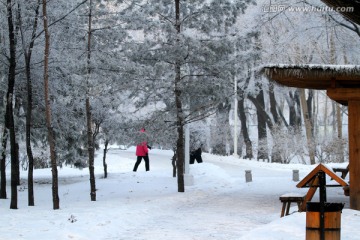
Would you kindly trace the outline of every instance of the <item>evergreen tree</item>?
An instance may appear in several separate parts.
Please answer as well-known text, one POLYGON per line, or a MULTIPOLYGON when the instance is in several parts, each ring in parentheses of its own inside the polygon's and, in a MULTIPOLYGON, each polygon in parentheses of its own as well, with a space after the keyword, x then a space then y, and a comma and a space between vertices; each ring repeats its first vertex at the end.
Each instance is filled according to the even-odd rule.
POLYGON ((139 20, 135 21, 137 29, 143 29, 144 39, 135 49, 132 48, 133 60, 142 65, 136 68, 137 72, 143 78, 138 83, 145 96, 150 96, 146 93, 151 89, 151 95, 158 95, 159 91, 172 92, 172 100, 170 104, 173 108, 173 118, 176 124, 177 139, 176 143, 178 188, 179 192, 185 192, 183 175, 184 171, 184 140, 183 129, 190 117, 185 108, 193 104, 189 102, 189 96, 195 93, 203 107, 197 108, 209 111, 209 106, 216 107, 218 89, 225 86, 222 81, 229 82, 230 70, 226 60, 233 51, 233 45, 228 37, 230 28, 236 23, 237 16, 243 13, 249 1, 199 1, 164 0, 160 1, 139 1, 136 15, 139 20))

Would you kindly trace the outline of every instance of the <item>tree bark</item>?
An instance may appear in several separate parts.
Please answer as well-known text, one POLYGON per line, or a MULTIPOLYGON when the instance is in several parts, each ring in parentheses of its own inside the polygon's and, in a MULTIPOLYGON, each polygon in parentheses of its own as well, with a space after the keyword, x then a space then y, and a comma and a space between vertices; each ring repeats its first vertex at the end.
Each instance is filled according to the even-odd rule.
POLYGON ((16 179, 16 185, 19 186, 20 186, 20 164, 19 149, 19 145, 17 141, 15 144, 15 152, 16 164, 15 169, 16 167, 16 175, 15 173, 16 179))
POLYGON ((6 127, 3 128, 2 141, 2 149, 0 163, 0 170, 1 176, 0 174, 1 179, 0 186, 0 199, 5 199, 7 198, 6 183, 6 152, 8 136, 8 132, 6 127))
MULTIPOLYGON (((342 121, 341 112, 341 108, 340 104, 336 104, 336 110, 337 122, 337 136, 339 140, 341 140, 343 136, 342 131, 342 121)), ((340 157, 338 154, 338 161, 340 162, 344 162, 344 154, 340 154, 340 157)), ((344 147, 341 143, 340 148, 341 153, 344 153, 344 147)))
POLYGON ((308 89, 308 98, 306 99, 308 115, 311 125, 311 131, 313 137, 314 135, 314 125, 313 110, 312 105, 314 97, 314 90, 310 89, 308 89))
POLYGON ((288 99, 289 111, 289 125, 294 128, 299 128, 301 125, 301 112, 299 108, 300 106, 299 93, 296 89, 294 95, 290 90, 289 95, 290 99, 288 99))
POLYGON ((241 124, 241 130, 244 140, 246 149, 245 156, 242 158, 247 159, 252 159, 253 157, 253 153, 251 140, 250 140, 248 132, 246 116, 244 106, 244 99, 240 99, 242 100, 239 100, 238 109, 239 116, 241 124))
MULTIPOLYGON (((180 88, 181 76, 181 64, 179 60, 176 60, 175 65, 175 86, 174 90, 175 98, 176 111, 177 121, 177 131, 178 135, 176 152, 177 156, 177 163, 176 161, 177 172, 178 192, 185 192, 184 179, 184 161, 185 157, 184 152, 184 134, 183 130, 184 122, 183 109, 182 105, 181 96, 182 92, 180 88)), ((177 34, 179 35, 181 31, 180 12, 180 0, 175 0, 175 9, 176 19, 175 26, 177 34)))
POLYGON ((256 100, 258 104, 256 107, 257 111, 258 132, 258 141, 262 143, 260 148, 258 149, 257 160, 263 159, 264 161, 265 159, 269 160, 267 144, 267 137, 266 120, 264 116, 263 118, 263 112, 265 112, 265 104, 263 91, 262 89, 256 97, 256 100))
POLYGON ((274 123, 276 124, 280 124, 280 120, 279 115, 277 109, 277 105, 275 96, 274 91, 274 87, 273 83, 270 83, 269 86, 269 91, 270 107, 270 111, 273 117, 274 123))
MULTIPOLYGON (((28 159, 28 206, 35 206, 34 199, 33 179, 34 159, 31 144, 31 133, 32 115, 33 103, 32 90, 31 67, 31 62, 32 50, 34 46, 35 41, 38 22, 39 10, 41 2, 38 0, 37 5, 35 9, 35 13, 31 39, 30 43, 28 47, 26 47, 24 37, 22 26, 22 19, 19 15, 20 22, 21 20, 20 26, 25 62, 25 70, 27 93, 27 99, 26 122, 26 127, 25 131, 26 141, 26 148, 28 159)), ((20 4, 19 6, 19 13, 21 13, 20 4)))
POLYGON ((96 188, 94 168, 94 150, 95 152, 94 144, 94 140, 92 128, 92 117, 90 100, 89 91, 89 83, 91 72, 90 64, 91 58, 91 48, 92 26, 92 0, 90 0, 89 4, 88 27, 88 32, 87 55, 87 78, 86 101, 86 109, 87 129, 88 151, 88 162, 89 166, 90 184, 90 191, 91 201, 96 201, 96 188))
POLYGON ((312 165, 315 164, 315 151, 313 137, 312 132, 312 128, 311 119, 309 118, 309 114, 307 106, 307 104, 305 96, 305 89, 300 89, 300 97, 303 115, 305 125, 308 148, 309 152, 310 162, 312 165))
POLYGON ((178 77, 180 72, 180 68, 176 66, 178 72, 176 77, 175 92, 175 98, 177 114, 177 131, 178 135, 177 144, 177 148, 176 152, 177 154, 177 163, 176 161, 177 172, 178 192, 185 192, 184 181, 184 157, 185 159, 184 152, 184 139, 183 128, 182 103, 180 98, 181 96, 181 90, 179 90, 178 81, 180 81, 180 77, 178 77))
POLYGON ((10 209, 17 209, 17 188, 18 172, 16 167, 18 166, 16 154, 16 137, 14 120, 13 107, 13 98, 15 82, 16 58, 16 45, 14 29, 12 8, 13 4, 11 0, 7 0, 7 16, 9 35, 9 48, 10 54, 9 61, 8 84, 8 89, 6 97, 5 127, 9 129, 10 140, 11 156, 11 196, 10 209))
MULTIPOLYGON (((271 83, 270 82, 269 89, 270 108, 270 111, 273 117, 274 122, 276 125, 280 125, 281 123, 280 118, 284 123, 287 128, 288 126, 288 125, 285 120, 286 119, 282 118, 282 113, 278 113, 277 109, 278 109, 276 100, 274 92, 274 85, 271 83)), ((273 146, 273 150, 271 152, 271 162, 277 162, 282 163, 283 161, 281 154, 277 151, 276 151, 273 146)))
POLYGON ((92 130, 92 119, 90 103, 89 95, 86 99, 86 110, 87 128, 88 148, 89 167, 90 187, 90 191, 91 201, 96 201, 96 186, 95 182, 94 163, 94 146, 92 130))
POLYGON ((52 173, 52 189, 53 205, 53 209, 56 210, 60 208, 60 202, 58 194, 58 181, 57 160, 55 144, 55 138, 53 129, 52 125, 51 114, 51 108, 49 96, 49 78, 48 67, 49 63, 50 41, 50 37, 48 29, 47 12, 47 0, 43 0, 43 20, 45 36, 45 40, 44 63, 44 79, 45 111, 46 123, 48 134, 48 140, 50 149, 50 153, 52 173))
POLYGON ((230 135, 231 135, 230 131, 229 120, 229 112, 231 108, 231 105, 227 102, 223 103, 218 104, 216 118, 216 126, 213 132, 213 138, 216 139, 216 140, 213 146, 212 145, 214 155, 215 154, 224 155, 228 155, 227 148, 226 144, 229 144, 230 140, 230 135))
POLYGON ((337 131, 336 115, 336 103, 335 101, 331 101, 332 111, 331 110, 332 128, 332 132, 334 135, 337 131))
POLYGON ((323 119, 324 118, 323 122, 324 120, 324 134, 326 138, 328 134, 327 133, 327 124, 328 116, 327 118, 328 114, 328 99, 326 96, 325 100, 324 115, 323 119))
POLYGON ((173 173, 173 177, 175 178, 177 176, 176 171, 176 160, 177 154, 176 153, 176 149, 174 149, 174 154, 172 158, 173 173))
POLYGON ((103 154, 103 162, 104 174, 104 178, 107 178, 107 169, 106 156, 108 149, 108 145, 109 141, 107 140, 105 140, 105 144, 103 154))

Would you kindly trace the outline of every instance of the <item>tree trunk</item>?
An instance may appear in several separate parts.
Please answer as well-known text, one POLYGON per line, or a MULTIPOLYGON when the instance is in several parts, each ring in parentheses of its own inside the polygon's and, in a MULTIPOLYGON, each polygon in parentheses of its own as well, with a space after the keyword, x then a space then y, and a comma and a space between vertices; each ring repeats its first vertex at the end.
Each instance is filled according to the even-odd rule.
POLYGON ((0 185, 0 199, 5 199, 7 198, 6 183, 6 152, 8 136, 7 129, 6 127, 3 128, 2 141, 2 149, 0 163, 1 182, 0 185))
POLYGON ((261 146, 262 147, 258 148, 257 160, 263 159, 264 161, 265 159, 269 160, 267 144, 267 137, 266 120, 263 116, 265 112, 265 104, 263 91, 262 89, 256 97, 256 100, 258 104, 256 107, 257 111, 258 132, 258 140, 260 144, 261 142, 261 146))
POLYGON ((337 131, 336 115, 336 103, 335 101, 331 101, 332 109, 331 113, 332 119, 331 117, 332 121, 332 130, 333 136, 337 131))
POLYGON ((178 135, 176 151, 177 157, 176 156, 177 161, 176 164, 177 170, 178 192, 185 192, 184 181, 184 140, 183 127, 184 123, 183 116, 183 112, 181 98, 181 90, 179 89, 179 85, 181 80, 180 75, 180 65, 176 63, 175 69, 176 73, 175 82, 175 99, 177 118, 177 131, 178 135))
POLYGON ((19 149, 19 145, 16 141, 15 146, 15 150, 16 166, 16 182, 17 186, 20 186, 20 164, 19 149))
MULTIPOLYGON (((185 192, 184 179, 184 157, 185 159, 184 150, 184 131, 183 133, 184 120, 182 104, 181 97, 182 93, 180 88, 181 78, 181 64, 179 60, 176 60, 175 65, 175 86, 174 90, 175 96, 176 114, 177 118, 177 131, 178 135, 176 152, 177 156, 177 162, 176 164, 177 168, 177 172, 178 192, 185 192)), ((180 13, 180 0, 175 0, 175 9, 176 19, 175 26, 178 36, 181 30, 180 13)))
POLYGON ((88 148, 88 158, 89 160, 88 165, 89 163, 90 191, 91 201, 96 201, 96 186, 95 182, 94 163, 94 146, 92 130, 92 119, 90 103, 89 95, 86 99, 86 110, 87 128, 88 148))
POLYGON ((182 111, 180 96, 182 91, 178 90, 174 90, 176 91, 176 96, 177 120, 178 120, 177 127, 178 138, 177 141, 177 151, 176 149, 177 157, 177 163, 176 161, 177 172, 178 192, 185 192, 184 179, 184 144, 183 123, 182 114, 181 109, 182 111))
POLYGON ((177 154, 176 153, 176 148, 174 151, 174 154, 172 158, 173 173, 173 177, 175 178, 176 176, 176 158, 177 154))
MULTIPOLYGON (((25 63, 26 63, 25 69, 26 68, 27 90, 27 102, 26 123, 26 148, 28 159, 28 205, 30 206, 34 206, 34 198, 33 179, 34 159, 31 146, 31 134, 32 112, 33 105, 32 98, 32 84, 30 72, 30 59, 29 54, 24 55, 26 59, 25 63)), ((32 47, 31 48, 30 46, 29 51, 31 51, 32 47)))
POLYGON ((13 4, 11 0, 7 0, 7 15, 9 34, 9 48, 10 56, 9 61, 8 84, 8 89, 6 97, 5 127, 9 129, 10 138, 11 158, 11 196, 10 209, 17 209, 17 188, 18 172, 16 167, 18 166, 16 154, 16 139, 14 119, 13 108, 13 97, 15 82, 16 58, 16 46, 14 28, 12 16, 12 8, 13 4))
MULTIPOLYGON (((22 23, 20 24, 20 28, 22 39, 23 49, 25 61, 25 69, 27 92, 27 99, 26 122, 26 127, 25 131, 26 139, 26 148, 28 159, 28 206, 35 206, 34 199, 33 179, 34 159, 31 144, 31 135, 32 113, 33 105, 32 90, 31 67, 30 63, 31 63, 32 50, 34 45, 38 23, 38 19, 40 4, 40 0, 38 0, 35 12, 33 27, 32 36, 28 49, 25 44, 24 36, 22 27, 22 23)), ((21 13, 20 5, 19 7, 19 13, 21 13)), ((22 22, 21 16, 19 16, 20 21, 22 22)))
POLYGON ((274 123, 279 125, 280 124, 280 120, 279 115, 277 109, 277 105, 275 96, 274 91, 274 87, 273 83, 270 83, 269 86, 269 93, 270 107, 270 111, 273 117, 274 123))
POLYGON ((43 17, 45 37, 45 41, 44 64, 44 85, 45 105, 46 123, 48 134, 48 140, 50 149, 50 153, 52 173, 52 189, 53 205, 53 209, 55 210, 60 208, 60 202, 58 194, 58 181, 57 160, 55 144, 55 138, 53 129, 52 125, 51 114, 51 108, 49 94, 49 77, 48 68, 49 62, 50 40, 50 36, 48 31, 47 10, 47 0, 43 0, 43 17))
POLYGON ((319 123, 320 125, 319 116, 319 91, 315 91, 314 93, 313 110, 313 116, 314 122, 313 120, 314 126, 313 124, 314 132, 314 136, 317 136, 319 133, 319 123))
MULTIPOLYGON (((337 124, 337 136, 340 141, 342 138, 342 121, 341 112, 341 108, 340 104, 336 104, 336 108, 337 124)), ((338 154, 338 161, 340 162, 344 162, 344 154, 340 154, 340 157, 338 154)), ((342 144, 338 147, 340 147, 340 152, 343 153, 344 153, 344 147, 342 144)))
POLYGON ((175 99, 177 118, 177 131, 178 135, 176 151, 177 156, 177 160, 176 164, 177 170, 178 192, 183 192, 185 191, 184 182, 184 156, 185 158, 184 151, 184 143, 183 124, 184 126, 183 112, 181 98, 181 92, 180 87, 179 85, 181 80, 180 75, 180 65, 176 63, 175 69, 176 73, 175 80, 175 99))
POLYGON ((107 140, 105 140, 105 144, 103 154, 103 162, 104 174, 104 178, 107 178, 107 169, 106 156, 108 149, 108 145, 109 141, 107 140))
POLYGON ((248 132, 246 116, 244 106, 244 99, 240 99, 242 100, 239 100, 238 109, 239 116, 241 124, 241 130, 244 140, 246 149, 245 156, 242 158, 247 159, 252 159, 253 157, 252 145, 248 132))
POLYGON ((90 191, 91 201, 96 201, 96 188, 94 168, 94 152, 95 150, 94 145, 94 141, 92 127, 92 117, 90 100, 89 91, 89 83, 91 72, 90 66, 91 54, 91 48, 92 26, 92 0, 90 0, 89 4, 88 27, 88 32, 87 55, 87 78, 86 101, 86 110, 87 128, 88 150, 88 162, 89 166, 90 184, 90 191))
POLYGON ((213 139, 215 139, 215 143, 212 147, 214 155, 215 154, 224 155, 228 155, 227 148, 226 144, 229 143, 230 135, 229 116, 229 112, 231 108, 230 104, 226 102, 227 103, 222 103, 218 104, 216 116, 216 126, 213 132, 213 139))
POLYGON ((306 99, 308 115, 311 125, 311 132, 313 137, 314 135, 314 126, 313 128, 314 124, 313 111, 312 105, 314 96, 313 97, 314 93, 314 90, 310 89, 308 89, 308 98, 306 99))
POLYGON ((327 136, 327 123, 328 117, 327 117, 328 115, 328 111, 327 113, 328 109, 328 106, 327 108, 328 102, 328 97, 326 97, 325 100, 324 115, 324 121, 323 119, 324 123, 324 134, 326 138, 327 136))
POLYGON ((305 96, 305 89, 300 89, 300 97, 303 115, 305 125, 308 148, 309 152, 310 162, 312 165, 315 164, 315 151, 313 138, 312 131, 311 119, 309 118, 309 114, 307 106, 307 104, 305 96))
MULTIPOLYGON (((341 105, 339 104, 337 104, 336 112, 337 114, 337 136, 340 141, 343 137, 342 126, 342 120, 341 105)), ((340 157, 339 162, 343 162, 345 161, 344 156, 344 154, 341 154, 340 157)), ((349 64, 348 60, 347 59, 346 54, 344 54, 344 64, 349 64)), ((341 153, 344 153, 344 146, 342 145, 341 144, 340 148, 341 153)))
POLYGON ((299 91, 297 90, 296 89, 294 95, 290 90, 289 95, 290 99, 288 100, 289 110, 289 125, 294 128, 299 128, 301 125, 301 113, 300 108, 299 91))
MULTIPOLYGON (((249 95, 248 94, 248 99, 253 103, 257 110, 258 124, 262 132, 258 134, 259 140, 263 139, 263 138, 267 139, 266 126, 268 126, 271 132, 274 128, 274 126, 269 115, 268 114, 265 110, 264 96, 255 98, 253 96, 249 95)), ((264 159, 268 159, 268 155, 267 153, 268 151, 266 146, 268 145, 266 144, 265 143, 266 150, 266 154, 267 158, 262 158, 264 159)))
MULTIPOLYGON (((274 86, 271 82, 269 85, 269 91, 270 107, 270 111, 273 117, 274 123, 279 126, 281 123, 280 119, 282 119, 285 125, 288 126, 284 118, 280 117, 282 116, 282 112, 280 115, 277 110, 278 109, 274 91, 274 86)), ((279 151, 276 151, 273 146, 273 148, 271 152, 271 162, 275 162, 282 163, 283 161, 282 157, 279 151)))

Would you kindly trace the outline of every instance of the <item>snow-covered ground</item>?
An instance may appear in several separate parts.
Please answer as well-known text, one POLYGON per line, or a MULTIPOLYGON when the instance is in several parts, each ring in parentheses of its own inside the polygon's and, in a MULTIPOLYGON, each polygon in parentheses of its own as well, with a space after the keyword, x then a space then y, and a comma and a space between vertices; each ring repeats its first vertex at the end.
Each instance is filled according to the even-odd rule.
MULTIPOLYGON (((166 240, 189 239, 200 240, 223 239, 227 240, 234 239, 254 240, 259 239, 281 239, 292 240, 305 239, 305 225, 306 213, 298 213, 295 204, 291 209, 292 215, 280 218, 281 204, 278 197, 287 193, 304 193, 309 189, 298 189, 292 178, 292 169, 299 169, 300 179, 308 174, 315 166, 270 164, 262 162, 237 159, 231 156, 225 157, 203 154, 204 163, 190 165, 190 173, 194 179, 194 184, 186 187, 185 193, 177 192, 177 179, 172 177, 171 151, 150 150, 150 172, 146 172, 143 161, 136 173, 131 172, 135 161, 134 148, 126 150, 113 149, 109 151, 107 159, 109 175, 107 179, 103 179, 102 158, 100 151, 96 157, 96 172, 97 202, 90 201, 88 169, 81 170, 65 167, 59 170, 59 186, 60 210, 52 210, 51 179, 51 169, 35 170, 35 207, 27 207, 26 172, 22 173, 22 184, 19 188, 19 201, 17 210, 9 210, 10 199, 0 199, 0 240, 28 239, 33 240, 65 239, 86 240, 98 239, 155 240, 166 240), (251 170, 253 182, 245 182, 245 170, 251 170)), ((341 235, 343 240, 353 240, 360 239, 360 212, 348 209, 348 197, 344 196, 342 188, 328 188, 328 202, 346 202, 345 208, 342 212, 341 235)), ((313 201, 317 201, 317 193, 313 201)), ((7 195, 10 197, 10 187, 7 195)))

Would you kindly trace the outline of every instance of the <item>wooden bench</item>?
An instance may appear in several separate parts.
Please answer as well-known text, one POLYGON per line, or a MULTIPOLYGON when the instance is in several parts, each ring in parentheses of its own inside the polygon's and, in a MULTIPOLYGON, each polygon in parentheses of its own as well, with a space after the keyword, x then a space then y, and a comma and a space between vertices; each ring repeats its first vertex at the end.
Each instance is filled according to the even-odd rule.
POLYGON ((301 209, 301 205, 303 202, 305 198, 305 196, 301 196, 297 194, 291 195, 293 194, 287 194, 280 196, 279 200, 282 202, 281 218, 282 217, 286 215, 289 215, 289 212, 291 203, 297 203, 298 207, 298 210, 300 213, 301 209))
POLYGON ((347 168, 335 168, 331 169, 336 173, 336 172, 340 172, 341 174, 341 178, 344 179, 345 179, 349 171, 349 166, 345 167, 347 168))

